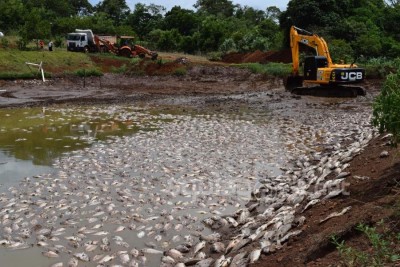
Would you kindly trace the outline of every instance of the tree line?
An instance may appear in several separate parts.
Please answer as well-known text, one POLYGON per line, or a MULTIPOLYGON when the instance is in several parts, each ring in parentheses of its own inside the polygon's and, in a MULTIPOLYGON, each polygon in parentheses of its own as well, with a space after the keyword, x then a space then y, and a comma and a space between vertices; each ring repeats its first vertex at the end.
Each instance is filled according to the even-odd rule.
POLYGON ((152 49, 162 51, 178 51, 188 53, 204 53, 218 51, 225 53, 231 51, 247 52, 259 49, 263 51, 281 49, 288 46, 288 33, 291 25, 317 33, 328 41, 332 53, 336 58, 369 57, 387 57, 392 58, 400 56, 400 0, 290 0, 285 11, 273 6, 261 10, 236 4, 228 0, 197 0, 193 10, 175 6, 169 10, 160 5, 137 3, 131 11, 125 0, 104 0, 93 6, 86 0, 5 0, 0 2, 0 30, 6 33, 19 36, 22 49, 31 40, 52 38, 62 42, 68 32, 73 32, 76 28, 85 29, 92 29, 95 33, 102 34, 134 35, 152 49))

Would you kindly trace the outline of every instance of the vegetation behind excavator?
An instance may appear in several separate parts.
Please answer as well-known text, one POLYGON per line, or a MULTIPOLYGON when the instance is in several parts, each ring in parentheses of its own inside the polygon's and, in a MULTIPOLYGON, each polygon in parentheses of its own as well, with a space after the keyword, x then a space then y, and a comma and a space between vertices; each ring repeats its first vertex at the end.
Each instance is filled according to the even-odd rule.
POLYGON ((326 41, 318 35, 296 27, 292 26, 290 32, 290 42, 292 57, 292 74, 286 79, 285 84, 286 89, 295 94, 302 95, 308 95, 334 97, 355 97, 359 95, 366 95, 365 88, 355 85, 364 81, 365 77, 365 70, 354 64, 333 64, 326 41), (309 47, 315 52, 315 55, 305 57, 304 62, 303 75, 300 74, 300 49, 301 45, 309 47))

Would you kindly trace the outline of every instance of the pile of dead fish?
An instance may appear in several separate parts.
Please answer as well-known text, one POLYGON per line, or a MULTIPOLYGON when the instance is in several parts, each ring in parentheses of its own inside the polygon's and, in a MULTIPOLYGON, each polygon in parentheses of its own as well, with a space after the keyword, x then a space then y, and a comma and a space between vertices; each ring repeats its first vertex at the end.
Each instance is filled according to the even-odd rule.
POLYGON ((118 137, 94 144, 92 147, 66 155, 55 162, 55 166, 60 169, 59 173, 26 178, 21 184, 0 195, 0 245, 10 249, 25 249, 33 246, 42 248, 42 254, 57 266, 243 266, 257 260, 262 253, 269 253, 277 249, 291 237, 302 233, 299 228, 305 219, 299 211, 307 209, 322 199, 346 193, 343 184, 348 163, 368 142, 374 134, 369 124, 369 117, 361 113, 315 117, 318 127, 310 125, 295 119, 275 118, 268 122, 236 120, 222 116, 195 116, 161 115, 157 125, 158 131, 142 131, 131 137, 118 137), (227 239, 226 231, 236 234, 227 239), (335 179, 327 179, 334 172, 335 179))

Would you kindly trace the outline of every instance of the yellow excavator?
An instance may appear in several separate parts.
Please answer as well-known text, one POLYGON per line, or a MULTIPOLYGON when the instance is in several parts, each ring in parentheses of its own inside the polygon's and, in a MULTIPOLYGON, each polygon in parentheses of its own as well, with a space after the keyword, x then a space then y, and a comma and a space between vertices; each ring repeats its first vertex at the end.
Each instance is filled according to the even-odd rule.
POLYGON ((292 73, 285 82, 286 89, 295 94, 302 95, 308 95, 334 97, 355 97, 359 95, 365 95, 366 91, 363 87, 354 85, 355 84, 363 82, 365 77, 365 70, 354 64, 333 64, 326 41, 321 37, 316 34, 307 31, 294 26, 292 26, 290 32, 290 43, 292 55, 292 60, 293 66, 292 73), (304 57, 304 65, 303 76, 299 74, 300 56, 300 45, 302 44, 314 49, 316 55, 304 57))

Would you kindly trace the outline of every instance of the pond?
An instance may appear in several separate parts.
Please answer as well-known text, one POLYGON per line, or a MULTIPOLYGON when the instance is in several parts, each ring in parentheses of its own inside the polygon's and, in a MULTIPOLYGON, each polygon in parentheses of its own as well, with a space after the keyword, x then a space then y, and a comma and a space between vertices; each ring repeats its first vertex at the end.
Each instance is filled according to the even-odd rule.
MULTIPOLYGON (((337 136, 326 126, 337 127, 341 117, 327 121, 325 117, 317 127, 306 125, 298 119, 285 117, 264 112, 229 113, 164 111, 156 108, 115 105, 99 106, 56 106, 45 108, 0 109, 0 130, 0 197, 1 239, 0 260, 14 266, 25 266, 28 258, 30 266, 47 266, 59 262, 68 262, 79 257, 78 253, 85 253, 90 259, 84 266, 95 266, 100 263, 109 264, 127 264, 126 260, 135 261, 146 266, 160 266, 162 252, 178 246, 195 245, 202 239, 216 238, 219 234, 209 223, 209 218, 220 220, 242 209, 251 197, 251 193, 268 177, 276 177, 283 174, 298 157, 320 152, 329 140, 334 143, 338 141, 337 136), (139 252, 140 257, 133 257, 136 248, 139 252)), ((360 119, 347 115, 356 126, 360 119)))

